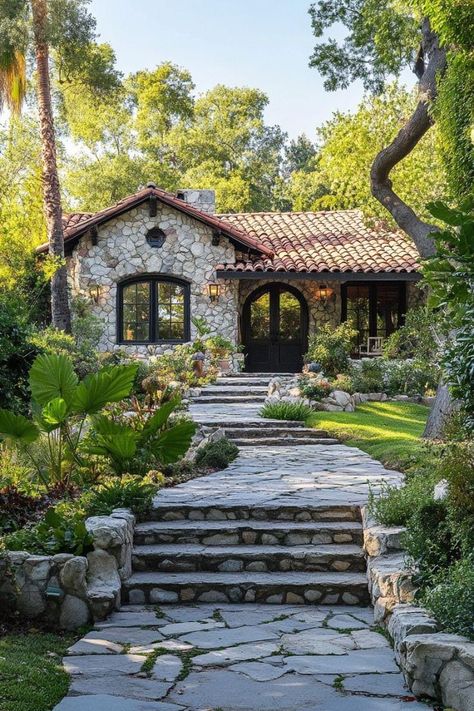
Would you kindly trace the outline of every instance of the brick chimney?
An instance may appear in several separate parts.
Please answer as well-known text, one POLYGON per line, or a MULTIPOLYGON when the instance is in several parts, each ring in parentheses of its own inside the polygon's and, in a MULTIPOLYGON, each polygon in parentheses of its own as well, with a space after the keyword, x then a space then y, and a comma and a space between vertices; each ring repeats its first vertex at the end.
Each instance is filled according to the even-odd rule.
POLYGON ((176 197, 182 200, 191 206, 204 212, 210 214, 215 214, 215 191, 207 189, 205 190, 181 189, 176 192, 176 197))

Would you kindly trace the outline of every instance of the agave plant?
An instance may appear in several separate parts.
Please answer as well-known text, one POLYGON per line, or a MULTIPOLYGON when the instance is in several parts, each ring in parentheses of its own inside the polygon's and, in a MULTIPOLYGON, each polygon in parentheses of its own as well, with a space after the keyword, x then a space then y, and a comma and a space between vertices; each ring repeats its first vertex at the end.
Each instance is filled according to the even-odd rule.
POLYGON ((47 354, 36 357, 30 371, 29 382, 32 395, 32 419, 0 408, 0 436, 9 445, 18 448, 29 460, 43 483, 47 485, 52 481, 67 481, 75 464, 84 464, 80 450, 81 437, 86 419, 98 413, 109 403, 115 403, 129 396, 137 370, 137 364, 106 367, 80 381, 75 373, 72 362, 64 355, 47 354), (47 442, 49 453, 47 466, 35 457, 35 443, 43 437, 47 442))

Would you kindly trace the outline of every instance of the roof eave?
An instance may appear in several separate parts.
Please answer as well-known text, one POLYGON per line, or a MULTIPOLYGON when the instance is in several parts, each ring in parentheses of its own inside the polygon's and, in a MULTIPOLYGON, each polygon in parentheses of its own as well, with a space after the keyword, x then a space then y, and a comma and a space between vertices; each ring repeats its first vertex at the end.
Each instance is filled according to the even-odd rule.
POLYGON ((376 272, 346 271, 342 272, 316 271, 307 272, 299 271, 269 271, 265 270, 251 271, 216 269, 216 278, 221 279, 252 280, 264 279, 275 280, 287 279, 288 280, 301 280, 336 281, 340 282, 349 281, 419 281, 422 276, 417 270, 405 271, 380 271, 376 272))
MULTIPOLYGON (((130 210, 147 201, 151 197, 155 197, 163 203, 186 214, 200 222, 221 232, 232 241, 234 245, 249 251, 269 257, 274 257, 274 252, 256 239, 249 236, 230 225, 226 224, 217 217, 205 213, 173 197, 169 196, 154 188, 150 188, 137 194, 135 199, 131 199, 121 207, 114 206, 86 220, 70 230, 66 230, 64 238, 65 249, 73 248, 77 241, 93 227, 98 226, 130 210)), ((36 248, 37 255, 49 251, 49 244, 45 243, 36 248)))

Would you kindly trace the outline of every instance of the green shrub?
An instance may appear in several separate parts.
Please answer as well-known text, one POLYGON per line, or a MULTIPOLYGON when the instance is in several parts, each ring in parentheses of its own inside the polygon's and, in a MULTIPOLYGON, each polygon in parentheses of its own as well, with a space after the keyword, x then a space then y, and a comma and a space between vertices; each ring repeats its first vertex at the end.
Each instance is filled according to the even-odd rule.
POLYGON ((30 394, 28 384, 28 371, 38 351, 29 341, 32 328, 28 321, 26 313, 24 309, 17 299, 13 299, 11 295, 6 294, 0 298, 0 408, 13 409, 17 412, 27 413, 30 394))
POLYGON ((412 515, 407 522, 407 529, 402 540, 404 548, 408 556, 416 565, 418 569, 416 578, 417 584, 424 588, 431 583, 438 572, 446 568, 460 557, 460 549, 456 544, 449 518, 449 507, 446 500, 432 500, 416 506, 412 515))
POLYGON ((391 485, 384 481, 380 483, 379 491, 375 493, 373 489, 369 488, 369 499, 368 506, 370 512, 379 523, 388 526, 405 526, 417 508, 425 503, 432 501, 433 495, 433 479, 421 473, 413 475, 401 488, 391 485))
POLYGON ((474 640, 474 563, 472 558, 466 558, 455 563, 446 571, 439 575, 433 586, 424 591, 420 599, 421 603, 430 611, 446 631, 467 636, 474 640))
POLYGON ((97 371, 100 366, 99 356, 94 349, 90 348, 87 344, 81 347, 78 345, 74 336, 49 326, 32 334, 29 340, 30 344, 35 348, 37 352, 50 355, 62 355, 70 359, 77 375, 82 378, 89 374, 97 371))
POLYGON ((126 476, 121 478, 112 478, 91 491, 86 499, 87 515, 109 515, 114 508, 129 508, 139 516, 150 510, 153 498, 159 487, 155 484, 141 478, 137 477, 126 476))
POLYGON ((390 395, 403 394, 411 396, 420 394, 423 395, 428 392, 435 392, 440 378, 440 367, 429 362, 416 359, 417 360, 404 360, 382 361, 384 373, 384 381, 385 391, 390 395))
POLYGON ((84 555, 92 549, 92 539, 85 526, 85 512, 77 502, 73 504, 60 504, 48 510, 41 522, 30 528, 24 528, 3 537, 3 544, 7 550, 24 550, 34 553, 44 554, 71 553, 75 555, 84 555))
POLYGON ((340 390, 348 393, 353 394, 355 391, 352 378, 350 374, 346 373, 336 375, 338 376, 331 382, 331 386, 332 390, 340 390))
POLYGON ((474 320, 474 306, 466 307, 460 327, 450 339, 444 350, 442 362, 444 369, 446 381, 451 388, 453 395, 461 401, 467 416, 466 422, 470 430, 474 432, 474 330, 473 326, 474 320))
POLYGON ((474 440, 450 441, 443 447, 442 454, 437 470, 438 480, 446 479, 449 485, 447 502, 449 509, 449 514, 452 533, 457 545, 468 555, 474 548, 474 440))
POLYGON ((162 469, 165 476, 165 483, 168 485, 174 485, 185 482, 194 478, 202 473, 197 467, 193 461, 185 459, 183 459, 175 463, 167 465, 162 469))
POLYGON ((330 324, 325 324, 320 327, 315 335, 310 338, 309 343, 308 351, 305 357, 305 362, 316 362, 321 366, 322 370, 327 377, 335 377, 337 374, 346 372, 349 367, 349 357, 353 347, 357 332, 349 322, 345 322, 335 328, 330 324))
POLYGON ((298 383, 301 393, 304 397, 314 400, 320 400, 325 397, 327 397, 333 388, 328 380, 320 376, 313 376, 309 374, 300 376, 298 383))
POLYGON ((366 358, 352 363, 350 373, 354 392, 364 393, 379 392, 384 392, 385 388, 384 376, 385 374, 385 362, 380 358, 366 358))
POLYGON ((291 402, 282 401, 278 402, 265 404, 259 414, 264 418, 282 420, 292 420, 305 421, 313 412, 310 406, 303 402, 291 402))
POLYGON ((225 469, 238 455, 238 447, 232 442, 225 438, 208 443, 197 450, 195 458, 195 463, 199 468, 218 469, 225 469))
POLYGON ((394 359, 415 359, 426 364, 435 363, 439 356, 439 347, 433 334, 439 335, 441 328, 440 319, 432 309, 425 305, 408 310, 405 319, 405 324, 386 338, 383 344, 383 354, 385 358, 394 359))

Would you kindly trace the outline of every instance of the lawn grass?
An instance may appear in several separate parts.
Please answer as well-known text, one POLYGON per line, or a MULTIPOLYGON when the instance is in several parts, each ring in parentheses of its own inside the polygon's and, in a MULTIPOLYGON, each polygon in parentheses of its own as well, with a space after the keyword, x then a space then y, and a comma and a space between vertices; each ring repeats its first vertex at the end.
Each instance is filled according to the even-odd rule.
POLYGON ((62 666, 62 658, 67 648, 76 640, 77 635, 68 634, 60 635, 38 631, 10 632, 0 638, 0 711, 49 711, 67 694, 69 686, 69 678, 62 666))
POLYGON ((387 466, 405 471, 421 460, 426 456, 426 447, 421 438, 430 408, 417 404, 402 402, 369 402, 357 406, 357 410, 353 413, 345 412, 315 412, 307 421, 308 426, 323 429, 348 445, 358 447, 387 466))

